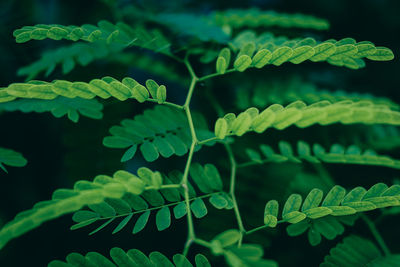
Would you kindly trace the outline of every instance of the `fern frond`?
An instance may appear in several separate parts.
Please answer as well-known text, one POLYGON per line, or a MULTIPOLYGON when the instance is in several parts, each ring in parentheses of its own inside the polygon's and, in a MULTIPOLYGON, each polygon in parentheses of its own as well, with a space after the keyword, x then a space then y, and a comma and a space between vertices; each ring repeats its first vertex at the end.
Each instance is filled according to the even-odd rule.
POLYGON ((252 162, 239 165, 240 166, 244 166, 274 162, 275 163, 291 162, 296 163, 300 163, 304 160, 313 163, 322 163, 320 162, 331 163, 356 164, 365 165, 385 166, 391 168, 400 169, 400 160, 393 159, 388 156, 381 155, 377 155, 375 151, 369 150, 362 152, 360 148, 354 145, 350 146, 346 148, 338 144, 335 144, 331 146, 328 153, 320 144, 314 144, 311 149, 310 145, 302 141, 298 141, 297 146, 297 155, 295 155, 294 150, 289 142, 281 141, 279 143, 279 152, 275 153, 271 147, 267 145, 260 145, 262 156, 259 152, 252 149, 247 149, 246 152, 252 162))
POLYGON ((0 103, 12 101, 17 98, 34 98, 39 99, 52 100, 59 96, 70 98, 80 97, 86 99, 91 99, 98 96, 104 99, 112 97, 122 101, 132 98, 141 103, 151 98, 159 103, 163 103, 166 99, 166 89, 164 85, 159 86, 154 80, 146 80, 146 88, 130 77, 123 78, 121 82, 111 77, 104 77, 101 79, 94 79, 87 83, 85 82, 71 82, 63 80, 57 80, 50 82, 32 80, 26 83, 14 83, 4 88, 0 88, 0 103))
MULTIPOLYGON (((112 261, 97 252, 89 252, 84 256, 78 253, 72 253, 67 256, 65 262, 56 260, 49 263, 48 267, 107 267, 115 266, 122 267, 170 267, 193 266, 185 256, 181 254, 174 254, 172 261, 167 257, 161 253, 156 251, 150 253, 148 257, 142 252, 136 249, 131 249, 126 252, 120 248, 115 247, 110 250, 110 256, 112 261)), ((211 267, 211 265, 206 257, 200 253, 195 256, 195 267, 211 267)))
POLYGON ((324 262, 319 267, 361 267, 365 266, 370 267, 386 267, 397 266, 400 261, 400 254, 386 256, 382 256, 382 255, 378 248, 374 243, 367 239, 352 235, 347 237, 343 239, 343 241, 330 250, 330 254, 324 258, 324 262))
POLYGON ((107 57, 123 50, 125 46, 114 44, 107 44, 104 42, 99 41, 87 44, 79 43, 61 47, 53 50, 45 51, 40 58, 40 59, 26 66, 20 68, 17 73, 20 76, 27 76, 27 80, 35 79, 39 73, 44 72, 46 77, 50 75, 53 72, 57 65, 61 65, 63 74, 69 73, 78 64, 84 66, 88 65, 91 62, 98 59, 107 57))
POLYGON ((100 40, 106 41, 109 44, 113 42, 128 46, 136 46, 148 49, 153 51, 171 55, 170 46, 170 42, 163 36, 161 32, 154 30, 148 30, 142 27, 133 28, 126 24, 121 22, 114 24, 103 20, 98 23, 97 26, 88 24, 80 26, 66 26, 54 24, 48 25, 40 24, 33 26, 25 26, 20 29, 15 30, 13 34, 17 43, 23 43, 32 40, 42 40, 47 38, 55 40, 59 40, 64 39, 74 41, 82 40, 89 42, 94 42, 100 40))
POLYGON ((24 158, 22 154, 13 150, 0 147, 0 168, 7 173, 7 171, 4 165, 6 165, 14 167, 22 167, 26 165, 28 161, 24 158))
MULTIPOLYGON (((132 120, 127 118, 121 122, 121 126, 114 126, 109 129, 112 136, 105 137, 103 141, 104 145, 111 148, 129 148, 122 157, 123 162, 132 159, 139 147, 145 160, 151 162, 158 159, 159 155, 167 158, 173 155, 181 156, 187 153, 191 144, 190 129, 188 125, 187 119, 183 111, 163 106, 157 106, 150 110, 146 110, 142 115, 138 115, 132 120)), ((212 132, 207 129, 207 125, 202 116, 198 115, 196 128, 199 138, 206 139, 213 136, 212 132)), ((214 143, 209 143, 206 145, 211 145, 214 143)))
POLYGON ((195 37, 201 41, 206 42, 212 41, 217 43, 226 44, 230 39, 229 35, 224 32, 221 27, 217 26, 213 21, 209 20, 208 21, 206 17, 193 14, 181 13, 183 14, 175 13, 162 13, 157 15, 152 19, 163 25, 168 25, 169 29, 179 34, 188 36, 195 37))
POLYGON ((323 101, 317 102, 308 106, 302 101, 296 101, 284 107, 278 104, 272 105, 260 113, 258 109, 253 107, 248 109, 237 116, 232 113, 227 113, 224 117, 217 120, 215 126, 215 134, 219 139, 223 139, 228 135, 234 135, 241 136, 249 131, 254 131, 260 134, 271 127, 282 130, 292 125, 302 128, 308 127, 315 124, 326 125, 339 122, 345 124, 363 123, 364 124, 383 124, 400 125, 400 112, 392 110, 384 105, 376 105, 368 101, 360 101, 356 102, 350 101, 342 101, 334 103, 327 101, 323 101))
POLYGON ((307 237, 309 242, 311 246, 316 246, 320 244, 322 240, 322 236, 328 240, 334 240, 338 236, 343 234, 345 230, 345 226, 353 226, 355 222, 358 218, 357 214, 351 215, 337 217, 331 216, 322 217, 317 219, 306 219, 298 223, 289 225, 286 229, 288 235, 293 237, 301 235, 307 231, 307 237))
POLYGON ((307 104, 311 104, 320 101, 326 100, 332 103, 346 100, 357 101, 361 101, 365 100, 373 102, 375 104, 382 104, 388 106, 393 109, 399 109, 399 105, 388 98, 375 96, 371 94, 367 93, 350 92, 342 90, 332 91, 318 88, 314 83, 304 81, 296 76, 293 77, 282 79, 253 83, 247 87, 240 87, 237 93, 237 106, 242 109, 254 106, 258 108, 262 108, 266 106, 274 103, 283 105, 300 100, 307 104))
POLYGON ((18 99, 12 102, 0 103, 0 111, 5 111, 9 112, 14 111, 20 111, 25 113, 32 112, 36 112, 40 113, 45 112, 51 112, 54 117, 59 118, 65 115, 67 115, 70 120, 74 122, 78 122, 80 114, 89 118, 96 119, 101 119, 103 116, 102 110, 104 106, 95 99, 68 98, 59 96, 52 100, 32 99, 18 99))
POLYGON ((237 244, 241 238, 241 234, 238 230, 234 229, 230 229, 223 232, 219 234, 213 238, 210 243, 210 248, 214 255, 223 255, 230 266, 235 267, 249 267, 253 266, 272 267, 276 267, 278 266, 276 262, 271 260, 267 260, 262 258, 264 253, 263 249, 260 245, 252 244, 244 244, 240 246, 234 245, 237 244))
MULTIPOLYGON (((290 40, 285 37, 276 37, 269 33, 264 34, 257 37, 253 31, 245 31, 237 36, 233 41, 231 46, 234 52, 238 52, 233 62, 233 69, 237 71, 242 72, 251 67, 261 68, 267 65, 271 65, 279 66, 286 62, 290 62, 294 64, 299 64, 307 60, 315 62, 325 61, 333 65, 340 66, 344 66, 352 69, 356 69, 366 66, 362 58, 377 61, 385 61, 392 60, 394 56, 392 51, 385 47, 377 47, 372 43, 368 41, 357 42, 351 38, 345 38, 338 41, 332 39, 321 42, 309 37, 304 39, 296 39, 290 40)), ((227 61, 226 65, 227 69, 231 65, 227 61)))
POLYGON ((325 30, 329 28, 329 22, 323 19, 308 15, 298 14, 291 14, 279 13, 272 11, 266 11, 255 8, 249 9, 231 9, 222 11, 218 11, 211 15, 215 20, 218 25, 224 26, 228 26, 235 29, 237 28, 250 27, 254 28, 261 27, 272 27, 295 28, 299 28, 319 30, 325 30))
POLYGON ((54 192, 51 200, 39 202, 31 209, 17 214, 15 218, 0 229, 0 249, 4 247, 9 241, 20 236, 25 233, 39 226, 43 223, 69 213, 77 211, 88 205, 95 205, 103 202, 107 199, 121 199, 127 193, 137 196, 148 190, 157 190, 163 188, 161 176, 158 172, 150 172, 150 180, 148 173, 146 177, 139 173, 138 176, 125 171, 118 171, 111 177, 104 175, 99 175, 91 182, 84 180, 76 182, 73 189, 59 189, 54 192))
MULTIPOLYGON (((316 188, 311 190, 303 202, 301 195, 297 194, 290 195, 285 203, 281 214, 282 222, 287 222, 293 224, 298 223, 306 219, 316 219, 328 216, 344 216, 377 209, 382 208, 400 205, 400 185, 394 185, 389 187, 385 184, 379 182, 367 190, 362 187, 356 187, 346 194, 346 190, 342 187, 337 185, 330 190, 324 198, 322 190, 316 188)), ((275 227, 278 221, 279 205, 276 200, 271 200, 266 204, 264 214, 264 224, 270 227, 275 227)))
MULTIPOLYGON (((186 205, 184 201, 184 190, 181 186, 180 188, 173 188, 163 189, 159 192, 154 190, 144 192, 141 197, 136 195, 127 193, 120 199, 105 199, 105 201, 94 205, 89 205, 89 210, 82 210, 75 213, 72 219, 77 223, 70 228, 73 230, 88 226, 96 222, 102 221, 105 222, 89 234, 93 234, 102 229, 116 219, 122 218, 120 222, 114 229, 112 233, 114 234, 120 231, 124 228, 136 217, 137 219, 133 227, 132 233, 135 234, 143 230, 149 221, 150 214, 155 214, 157 230, 162 231, 168 228, 171 224, 171 207, 173 210, 173 214, 176 219, 182 218, 187 214, 186 205)), ((193 215, 197 218, 203 218, 208 212, 204 200, 208 198, 210 203, 218 209, 232 209, 232 202, 229 196, 222 191, 223 184, 219 173, 216 167, 211 164, 200 165, 196 163, 191 166, 190 173, 191 181, 188 185, 189 189, 190 205, 193 215)), ((172 171, 168 176, 164 175, 162 179, 164 184, 179 184, 182 179, 182 173, 178 171, 172 171)), ((151 171, 146 168, 140 168, 137 173, 142 177, 151 176, 151 171)))

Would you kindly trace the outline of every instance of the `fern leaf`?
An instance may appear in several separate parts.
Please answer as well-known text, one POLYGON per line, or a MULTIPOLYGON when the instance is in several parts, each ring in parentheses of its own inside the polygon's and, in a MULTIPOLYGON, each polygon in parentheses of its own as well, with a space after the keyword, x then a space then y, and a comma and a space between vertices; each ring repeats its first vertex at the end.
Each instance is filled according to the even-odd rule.
POLYGON ((324 258, 324 262, 319 266, 324 267, 362 267, 360 266, 376 267, 380 266, 383 267, 396 266, 400 260, 400 256, 399 254, 387 256, 383 256, 375 244, 369 240, 355 235, 351 235, 343 239, 343 241, 330 250, 330 254, 324 258))
MULTIPOLYGON (((4 88, 0 89, 0 103, 14 100, 16 98, 30 98, 52 100, 59 96, 62 96, 68 98, 73 98, 77 97, 87 99, 92 99, 97 96, 106 99, 112 97, 122 101, 132 98, 141 103, 149 99, 150 97, 149 89, 140 84, 133 79, 128 77, 124 78, 121 82, 111 77, 104 77, 101 79, 94 79, 87 83, 83 82, 72 82, 61 80, 56 80, 52 82, 36 81, 30 81, 26 83, 14 83, 4 88)), ((153 99, 161 102, 165 100, 166 97, 165 92, 159 100, 156 96, 152 95, 153 99)))
POLYGON ((320 101, 308 106, 303 101, 296 101, 284 107, 278 104, 272 105, 260 113, 257 108, 250 108, 236 116, 235 114, 229 113, 219 120, 225 120, 228 126, 225 132, 220 133, 220 126, 221 122, 217 122, 215 126, 215 134, 221 139, 228 135, 236 135, 240 136, 249 131, 254 131, 260 134, 271 127, 282 130, 292 125, 302 128, 308 127, 317 123, 321 125, 328 125, 334 123, 352 124, 356 123, 371 124, 383 124, 400 125, 400 113, 392 110, 386 106, 382 105, 376 105, 368 101, 360 101, 356 102, 350 101, 342 101, 331 104, 329 101, 320 101))
MULTIPOLYGON (((126 227, 132 220, 136 220, 133 227, 132 233, 135 234, 143 230, 149 221, 150 214, 154 211, 157 230, 162 231, 170 227, 171 223, 171 207, 176 220, 185 216, 187 211, 184 199, 184 193, 183 188, 167 188, 159 191, 151 190, 145 192, 140 196, 127 193, 120 199, 111 199, 107 198, 102 202, 95 205, 89 205, 89 210, 81 210, 74 213, 73 220, 76 224, 71 227, 71 230, 79 229, 91 225, 96 222, 101 221, 109 221, 123 217, 123 218, 112 233, 116 233, 126 227)), ((208 212, 205 204, 203 200, 209 198, 210 204, 219 209, 232 209, 228 202, 231 202, 230 197, 222 191, 222 181, 219 173, 215 166, 211 164, 206 164, 203 166, 197 163, 193 163, 191 168, 189 185, 190 199, 190 208, 196 218, 203 218, 208 212), (216 197, 220 201, 215 201, 216 197)), ((167 175, 159 176, 146 168, 140 168, 138 171, 138 177, 147 183, 156 184, 160 185, 162 180, 164 185, 173 184, 179 184, 182 178, 182 173, 178 171, 171 172, 167 175)))
POLYGON ((100 207, 99 203, 103 203, 106 198, 113 199, 117 201, 127 193, 134 195, 140 195, 146 190, 154 189, 154 185, 150 185, 146 183, 141 179, 134 175, 125 171, 118 171, 111 177, 104 175, 100 175, 95 178, 93 182, 85 181, 80 181, 76 182, 73 189, 59 189, 54 192, 51 200, 37 203, 32 209, 19 213, 12 221, 3 226, 0 232, 0 249, 4 247, 9 241, 39 226, 45 222, 68 213, 74 212, 88 205, 100 207))
MULTIPOLYGON (((358 186, 346 194, 346 190, 342 187, 335 185, 323 199, 323 191, 319 189, 312 189, 303 202, 301 196, 297 194, 292 194, 285 203, 282 213, 282 220, 294 224, 299 223, 307 218, 314 219, 325 217, 329 215, 336 216, 343 216, 355 214, 359 212, 368 211, 381 208, 400 205, 400 185, 395 185, 389 187, 381 182, 373 186, 368 190, 358 186)), ((268 202, 264 213, 264 217, 268 216, 268 222, 273 217, 277 218, 276 213, 276 208, 272 211, 266 208, 272 205, 268 202)), ((274 204, 277 201, 272 200, 274 204)), ((270 227, 274 227, 271 223, 270 227)))
POLYGON ((97 26, 86 24, 79 27, 77 26, 66 26, 54 24, 48 25, 40 24, 33 26, 25 26, 20 29, 15 30, 13 34, 17 43, 23 43, 32 40, 42 40, 47 38, 55 40, 59 40, 64 39, 74 41, 83 40, 89 42, 94 42, 99 40, 106 41, 106 43, 116 43, 128 46, 137 46, 166 54, 171 56, 169 41, 158 31, 152 30, 154 31, 147 30, 141 27, 133 28, 126 24, 119 22, 115 25, 107 21, 100 21, 97 26))
POLYGON ((311 104, 320 101, 326 100, 332 103, 346 100, 357 101, 370 101, 377 105, 380 104, 388 106, 393 109, 399 109, 399 105, 388 98, 375 96, 368 93, 349 92, 342 90, 332 91, 318 88, 314 83, 304 81, 296 75, 289 78, 251 83, 248 87, 242 85, 237 91, 236 103, 239 108, 244 109, 253 106, 260 108, 276 103, 282 105, 301 100, 307 104, 311 104))
POLYGON ((278 163, 289 162, 300 163, 304 160, 313 163, 322 163, 320 162, 331 163, 354 164, 384 166, 399 169, 400 167, 400 160, 393 159, 388 156, 378 155, 372 150, 367 150, 362 152, 360 148, 354 145, 345 148, 338 144, 332 145, 328 153, 320 144, 314 144, 311 149, 310 145, 302 141, 298 141, 297 146, 297 155, 294 154, 294 148, 288 143, 284 141, 280 141, 278 146, 279 148, 279 153, 275 153, 271 147, 267 145, 260 145, 260 148, 262 155, 258 152, 251 149, 247 149, 246 152, 252 162, 242 164, 241 166, 256 164, 262 164, 271 162, 278 163))
POLYGON ((71 121, 76 122, 79 120, 79 114, 94 119, 100 119, 103 117, 102 108, 103 110, 103 105, 94 99, 68 98, 59 96, 52 100, 32 99, 20 99, 10 102, 0 103, 0 111, 5 111, 9 112, 14 111, 21 111, 25 113, 30 112, 36 112, 40 113, 45 112, 51 112, 54 117, 59 118, 66 114, 71 121))
POLYGON ((0 168, 7 173, 7 171, 4 165, 6 165, 14 167, 22 167, 26 165, 27 164, 27 160, 23 157, 23 155, 13 150, 0 147, 0 168))
POLYGON ((20 68, 17 74, 20 76, 27 76, 27 80, 31 80, 38 76, 39 73, 44 72, 46 77, 50 75, 53 72, 57 65, 62 65, 62 74, 68 74, 77 64, 85 66, 95 60, 108 57, 121 51, 125 46, 114 44, 107 45, 105 42, 97 41, 97 42, 86 44, 79 43, 65 46, 52 50, 45 51, 40 58, 40 59, 26 66, 20 68))
POLYGON ((393 52, 389 49, 384 47, 376 47, 370 42, 365 41, 357 43, 354 39, 349 38, 345 38, 338 41, 332 39, 322 42, 318 42, 314 39, 310 38, 289 40, 284 37, 276 37, 269 33, 263 34, 258 37, 251 31, 245 31, 240 34, 233 40, 232 45, 234 52, 240 51, 233 62, 233 68, 238 71, 242 72, 251 67, 261 68, 267 65, 271 65, 279 66, 286 62, 290 62, 294 64, 299 64, 307 60, 315 62, 324 61, 337 66, 344 66, 353 69, 358 69, 366 65, 362 58, 365 58, 376 61, 388 61, 394 58, 393 52), (363 49, 365 45, 369 46, 368 50, 363 49), (252 47, 251 51, 248 47, 252 47))
MULTIPOLYGON (((159 252, 151 252, 148 257, 142 252, 136 249, 131 249, 126 252, 120 248, 115 247, 110 250, 110 254, 111 260, 96 252, 89 252, 84 256, 78 253, 72 253, 67 256, 65 262, 57 260, 52 261, 48 266, 51 267, 74 267, 78 266, 85 267, 106 267, 110 266, 129 267, 153 267, 159 266, 178 267, 182 266, 180 262, 185 262, 185 266, 193 266, 186 257, 180 254, 173 255, 173 260, 168 259, 166 256, 159 252)), ((205 256, 201 254, 197 254, 195 257, 195 267, 211 267, 211 265, 205 256)))
POLYGON ((221 11, 217 11, 209 17, 214 17, 217 24, 226 27, 228 26, 234 29, 248 27, 254 28, 261 27, 271 27, 294 28, 299 28, 319 30, 325 30, 329 28, 329 24, 328 21, 308 15, 298 14, 291 14, 279 13, 272 11, 266 11, 255 8, 249 9, 232 9, 221 11))
MULTIPOLYGON (((186 117, 182 111, 164 106, 156 106, 154 109, 145 111, 142 115, 138 115, 132 120, 127 118, 121 122, 121 126, 114 126, 109 129, 112 136, 108 136, 103 139, 103 143, 106 147, 115 148, 128 148, 121 161, 126 161, 131 159, 139 148, 145 160, 151 162, 156 160, 160 156, 167 158, 173 155, 181 156, 186 154, 191 144, 190 131, 186 117)), ((206 139, 214 135, 208 130, 203 118, 198 115, 197 124, 197 133, 200 139, 206 139)))

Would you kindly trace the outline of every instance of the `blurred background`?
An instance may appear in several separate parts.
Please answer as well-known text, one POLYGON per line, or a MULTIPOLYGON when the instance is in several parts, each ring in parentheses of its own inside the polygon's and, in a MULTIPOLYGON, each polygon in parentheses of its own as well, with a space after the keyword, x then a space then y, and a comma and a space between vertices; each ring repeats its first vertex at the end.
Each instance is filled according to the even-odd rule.
MULTIPOLYGON (((314 82, 358 92, 369 92, 379 96, 385 96, 400 104, 400 64, 398 58, 400 43, 400 1, 380 0, 348 1, 344 0, 328 1, 265 0, 261 1, 229 1, 215 0, 210 1, 174 0, 165 1, 91 0, 82 1, 40 0, 0 0, 0 7, 0 86, 6 86, 13 82, 22 82, 26 78, 17 75, 18 69, 31 63, 39 58, 43 51, 56 48, 69 43, 47 40, 16 44, 11 32, 25 25, 44 24, 81 25, 87 23, 95 24, 102 19, 113 21, 135 19, 128 14, 121 15, 121 10, 130 6, 156 14, 160 12, 174 12, 207 14, 215 10, 254 7, 288 13, 303 13, 327 19, 331 25, 330 30, 316 34, 321 39, 352 37, 358 41, 367 40, 394 50, 395 60, 388 62, 367 62, 367 67, 356 71, 320 63, 288 64, 276 69, 258 70, 250 75, 285 79, 286 75, 298 74, 314 82)), ((10 148, 20 152, 29 160, 25 168, 9 168, 9 174, 0 173, 0 225, 12 219, 17 212, 31 208, 34 203, 50 198, 53 191, 58 188, 71 187, 77 179, 91 179, 98 174, 110 174, 119 169, 134 170, 146 162, 138 156, 126 164, 120 163, 121 151, 104 147, 101 142, 111 126, 118 124, 124 118, 131 118, 149 105, 134 105, 124 103, 106 103, 103 120, 93 120, 81 117, 79 123, 73 123, 65 118, 57 119, 48 114, 14 112, 1 114, 0 146, 10 148)), ((166 231, 158 232, 153 221, 140 234, 132 235, 129 228, 115 235, 106 229, 93 236, 87 236, 88 229, 70 231, 71 216, 64 216, 41 227, 9 243, 0 253, 0 266, 46 266, 52 259, 64 259, 69 252, 80 252, 97 251, 107 255, 110 248, 117 246, 124 249, 137 248, 147 252, 158 250, 170 256, 182 250, 186 236, 186 220, 178 220, 166 231)), ((245 222, 254 227, 261 225, 264 201, 279 197, 283 199, 288 193, 283 188, 299 169, 298 165, 289 165, 287 169, 280 165, 265 171, 254 169, 253 175, 239 175, 239 204, 244 214, 245 222), (270 197, 267 193, 254 196, 254 189, 270 183, 286 194, 270 197), (265 181, 258 181, 255 174, 265 177, 265 181)), ((116 78, 132 76, 140 82, 150 78, 167 85, 169 96, 175 102, 182 102, 186 93, 186 86, 180 77, 188 77, 184 68, 172 61, 165 61, 177 75, 177 79, 167 81, 153 73, 135 67, 135 62, 121 64, 116 60, 96 60, 87 67, 79 66, 65 76, 57 68, 48 78, 38 75, 39 79, 51 80, 60 78, 73 81, 84 81, 109 75, 116 78)), ((317 266, 342 236, 332 241, 325 240, 317 247, 310 246, 305 235, 298 237, 287 237, 285 227, 274 231, 263 231, 248 237, 248 241, 261 243, 265 249, 265 257, 277 261, 283 266, 317 266)), ((327 167, 337 183, 345 186, 370 185, 380 181, 391 183, 399 174, 395 171, 383 168, 338 165, 327 167)), ((210 207, 210 215, 195 222, 199 235, 207 239, 235 222, 231 211, 218 212, 210 207)), ((360 129, 337 126, 316 132, 314 126, 307 130, 291 129, 284 135, 286 139, 295 140, 299 138, 329 142, 339 135, 360 129)), ((397 229, 399 214, 382 221, 378 226, 389 246, 395 252, 400 253, 400 233, 397 229)), ((151 164, 151 169, 176 168, 182 170, 186 157, 175 157, 171 159, 163 159, 151 164)), ((354 228, 347 227, 345 233, 356 233, 371 237, 363 222, 358 221, 354 228)), ((223 166, 227 156, 220 147, 212 147, 216 160, 223 166)), ((268 136, 255 137, 272 144, 281 138, 277 130, 268 136)), ((206 162, 210 147, 199 152, 197 160, 206 162)), ((193 102, 195 108, 204 106, 204 98, 200 97, 193 102)), ((227 98, 221 103, 228 110, 234 109, 227 98)), ((214 88, 224 88, 224 79, 216 81, 214 88)), ((239 83, 244 82, 240 74, 231 76, 239 83)), ((209 111, 209 121, 215 121, 215 114, 209 111)), ((400 153, 391 150, 392 155, 400 158, 400 153)), ((228 175, 228 169, 222 166, 222 172, 228 175)), ((203 249, 194 247, 193 253, 203 249)), ((156 55, 154 61, 164 56, 156 55)))

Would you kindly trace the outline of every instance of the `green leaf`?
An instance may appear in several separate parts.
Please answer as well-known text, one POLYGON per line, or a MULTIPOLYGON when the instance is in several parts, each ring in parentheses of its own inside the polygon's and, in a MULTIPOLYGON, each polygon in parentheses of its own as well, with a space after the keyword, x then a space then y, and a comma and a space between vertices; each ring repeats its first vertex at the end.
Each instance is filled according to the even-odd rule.
POLYGON ((113 231, 112 234, 114 234, 122 230, 129 222, 132 218, 133 217, 133 213, 129 215, 124 218, 113 231))
POLYGON ((158 231, 162 231, 168 228, 171 224, 171 214, 169 208, 165 206, 158 211, 156 215, 156 223, 158 231))
POLYGON ((144 213, 140 215, 136 222, 134 227, 132 233, 135 234, 143 230, 147 223, 150 215, 150 211, 145 211, 144 213))
POLYGON ((191 203, 191 209, 193 213, 193 215, 197 218, 201 218, 207 215, 208 212, 205 204, 203 200, 199 198, 195 200, 191 203))
POLYGON ((239 231, 235 229, 229 229, 231 230, 227 230, 217 235, 211 242, 213 242, 218 241, 222 248, 231 246, 238 242, 241 237, 241 235, 239 231))

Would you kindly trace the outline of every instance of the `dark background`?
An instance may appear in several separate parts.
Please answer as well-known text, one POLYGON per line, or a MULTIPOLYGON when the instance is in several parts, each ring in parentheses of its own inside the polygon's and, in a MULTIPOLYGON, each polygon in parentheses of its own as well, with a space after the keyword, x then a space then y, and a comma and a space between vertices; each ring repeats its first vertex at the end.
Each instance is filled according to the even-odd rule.
MULTIPOLYGON (((118 124, 120 120, 138 113, 142 107, 132 107, 124 103, 105 107, 105 120, 97 121, 81 118, 77 125, 64 118, 56 119, 49 114, 24 114, 17 112, 1 115, 0 146, 22 152, 29 162, 25 168, 9 168, 9 174, 0 173, 0 222, 10 221, 17 212, 30 208, 36 202, 50 198, 56 188, 69 187, 78 179, 90 179, 101 173, 109 174, 126 167, 119 162, 121 151, 103 147, 101 142, 111 125, 118 124)), ((331 30, 323 34, 323 39, 352 37, 359 41, 368 40, 378 45, 389 47, 394 51, 395 59, 390 62, 367 62, 367 67, 357 71, 320 64, 305 63, 298 66, 284 66, 288 71, 299 73, 310 71, 318 79, 327 79, 338 87, 345 86, 359 92, 372 92, 380 96, 387 96, 399 104, 400 65, 398 59, 400 44, 400 1, 376 0, 352 1, 345 0, 327 1, 305 1, 287 0, 253 1, 118 1, 123 5, 131 3, 149 10, 206 13, 216 9, 256 7, 290 13, 298 12, 325 18, 331 23, 331 30)), ((181 251, 186 237, 186 223, 184 219, 174 222, 167 231, 157 232, 152 218, 145 231, 133 236, 128 228, 114 236, 106 229, 93 236, 87 237, 88 230, 69 231, 71 220, 69 215, 47 223, 41 227, 9 243, 0 253, 0 266, 44 266, 53 259, 64 259, 68 253, 96 251, 108 254, 109 249, 116 246, 126 249, 139 248, 146 252, 157 250, 170 255, 181 251)), ((0 53, 1 57, 0 72, 0 87, 24 79, 16 76, 17 69, 37 59, 43 50, 59 47, 60 43, 49 40, 16 44, 12 35, 13 30, 27 25, 56 23, 66 25, 94 24, 103 18, 114 22, 112 10, 102 1, 49 0, 45 1, 0 0, 0 53)), ((296 238, 288 237, 283 226, 276 235, 264 230, 248 240, 263 242, 266 258, 277 260, 283 266, 316 266, 341 237, 333 241, 324 240, 320 246, 314 248, 309 245, 305 235, 296 238)), ((398 176, 398 172, 382 168, 335 166, 329 169, 341 184, 352 186, 373 184, 388 177, 392 179, 398 176)), ((149 76, 133 67, 120 66, 102 61, 96 61, 87 68, 80 67, 63 78, 69 80, 87 80, 108 75, 123 77, 127 73, 144 80, 149 76)), ((235 223, 231 212, 217 213, 210 208, 210 215, 200 221, 196 220, 196 230, 207 239, 220 229, 229 228, 235 223)), ((399 216, 386 219, 378 226, 392 251, 400 254, 400 233, 396 224, 399 216)), ((241 192, 243 200, 241 206, 248 221, 260 221, 264 203, 255 203, 251 197, 255 188, 247 187, 248 192, 241 192), (245 212, 248 206, 257 207, 259 214, 245 212)), ((363 222, 358 221, 355 227, 345 231, 371 237, 363 222)), ((176 85, 173 98, 181 102, 185 90, 176 85)), ((173 165, 182 170, 185 157, 174 159, 173 165)), ((143 160, 138 156, 134 163, 129 163, 127 168, 132 169, 142 164, 143 160)), ((156 169, 166 165, 167 160, 163 159, 150 167, 156 169)), ((61 78, 60 72, 55 72, 49 79, 61 78)), ((216 154, 225 155, 221 148, 213 148, 216 154)), ((199 153, 199 158, 205 157, 208 147, 199 153)), ((288 132, 294 138, 299 132, 288 132)), ((195 100, 194 107, 203 105, 195 100)), ((264 200, 270 199, 263 195, 264 200)))

